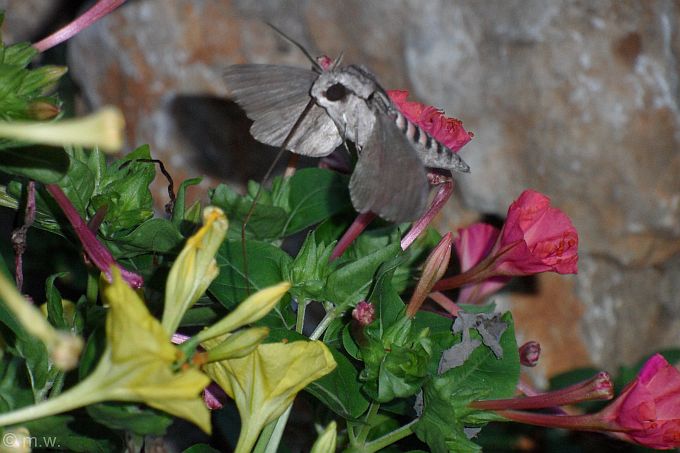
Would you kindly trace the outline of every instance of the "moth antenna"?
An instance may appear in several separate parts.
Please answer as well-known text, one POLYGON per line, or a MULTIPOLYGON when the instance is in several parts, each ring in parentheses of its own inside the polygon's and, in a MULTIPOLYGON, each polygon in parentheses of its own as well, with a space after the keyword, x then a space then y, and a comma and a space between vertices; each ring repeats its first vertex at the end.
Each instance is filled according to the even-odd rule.
POLYGON ((332 70, 335 70, 339 65, 342 60, 344 55, 344 51, 341 51, 339 55, 335 60, 332 67, 332 70))
POLYGON ((246 243, 246 228, 249 221, 253 214, 261 194, 264 182, 270 178, 271 174, 285 151, 290 141, 309 111, 315 103, 314 98, 310 97, 309 101, 299 116, 279 148, 277 155, 265 174, 262 181, 255 195, 252 203, 242 223, 241 234, 243 263, 244 267, 243 269, 246 277, 246 292, 250 296, 250 284, 248 266, 246 243))
POLYGON ((285 39, 294 45, 302 51, 302 52, 308 59, 312 64, 314 68, 320 72, 324 71, 318 63, 302 45, 287 35, 282 31, 271 23, 267 22, 265 23, 279 34, 285 39))

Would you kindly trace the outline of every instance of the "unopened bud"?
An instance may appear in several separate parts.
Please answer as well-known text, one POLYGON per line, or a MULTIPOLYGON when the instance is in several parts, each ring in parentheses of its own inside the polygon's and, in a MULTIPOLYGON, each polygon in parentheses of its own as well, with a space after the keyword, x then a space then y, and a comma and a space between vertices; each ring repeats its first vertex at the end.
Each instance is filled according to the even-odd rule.
POLYGON ((528 367, 534 367, 538 362, 540 356, 541 348, 539 343, 535 341, 529 341, 522 345, 519 349, 519 356, 521 365, 528 367))
POLYGON ((254 327, 238 331, 228 336, 224 341, 208 350, 208 362, 218 361, 243 357, 253 351, 269 334, 269 328, 265 327, 254 327))
POLYGON ((419 281, 409 302, 406 315, 412 318, 422 305, 428 295, 437 281, 441 279, 448 267, 451 254, 452 234, 449 232, 442 238, 437 246, 432 251, 426 260, 422 276, 419 281))
POLYGON ((47 101, 43 100, 38 100, 29 104, 27 112, 29 117, 32 119, 41 121, 45 120, 49 120, 54 118, 60 113, 61 109, 56 105, 47 101))
POLYGON ((370 303, 365 301, 360 301, 352 311, 352 317, 362 326, 366 326, 370 324, 374 321, 375 317, 375 309, 374 305, 370 303))

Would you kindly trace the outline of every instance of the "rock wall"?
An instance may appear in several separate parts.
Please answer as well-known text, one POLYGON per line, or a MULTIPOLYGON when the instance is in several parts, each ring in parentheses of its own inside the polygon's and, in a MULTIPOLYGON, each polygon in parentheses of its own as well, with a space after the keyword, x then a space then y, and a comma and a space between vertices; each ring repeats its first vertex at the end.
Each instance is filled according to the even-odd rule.
POLYGON ((527 187, 549 194, 554 204, 569 214, 580 233, 580 272, 576 277, 538 276, 532 293, 508 291, 497 300, 514 311, 521 338, 539 340, 544 352, 538 378, 588 363, 611 368, 620 363, 630 363, 660 348, 680 345, 680 79, 680 2, 668 0, 633 1, 523 0, 400 0, 396 1, 135 0, 69 42, 70 75, 79 83, 89 107, 115 103, 126 112, 129 146, 150 143, 154 153, 169 164, 177 179, 207 173, 206 187, 223 178, 237 185, 263 172, 271 150, 254 143, 245 132, 248 124, 234 104, 225 102, 221 73, 228 64, 248 62, 309 66, 300 52, 265 25, 268 20, 299 41, 313 54, 344 55, 344 61, 364 64, 375 71, 385 88, 407 88, 416 100, 432 104, 461 119, 476 136, 460 153, 473 169, 471 175, 458 177, 457 196, 440 220, 441 229, 456 229, 480 214, 504 216, 508 205, 527 187))

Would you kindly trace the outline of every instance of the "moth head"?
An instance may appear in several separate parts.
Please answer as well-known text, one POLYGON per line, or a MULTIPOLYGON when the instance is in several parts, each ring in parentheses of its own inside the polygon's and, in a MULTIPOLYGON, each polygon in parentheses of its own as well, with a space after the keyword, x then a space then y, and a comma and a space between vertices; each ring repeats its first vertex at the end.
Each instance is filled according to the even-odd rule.
POLYGON ((327 90, 323 93, 328 100, 332 102, 342 101, 347 97, 348 91, 346 87, 341 82, 337 82, 326 89, 327 90))
POLYGON ((332 70, 323 72, 318 78, 313 85, 310 93, 317 101, 321 106, 328 107, 346 102, 350 97, 354 96, 366 100, 376 89, 376 84, 373 78, 365 74, 362 70, 358 70, 355 66, 348 66, 332 70))

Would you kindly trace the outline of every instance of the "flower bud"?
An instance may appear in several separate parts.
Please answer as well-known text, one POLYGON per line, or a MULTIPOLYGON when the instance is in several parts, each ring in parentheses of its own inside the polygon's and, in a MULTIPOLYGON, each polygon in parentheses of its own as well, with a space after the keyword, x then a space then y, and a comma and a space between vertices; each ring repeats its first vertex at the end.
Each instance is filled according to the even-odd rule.
POLYGON ((27 113, 30 118, 40 121, 49 120, 55 118, 61 111, 59 107, 53 103, 43 100, 32 101, 28 106, 28 110, 27 113))
POLYGON ((540 356, 541 349, 539 343, 535 341, 529 341, 522 345, 519 349, 519 356, 521 365, 528 367, 532 367, 536 366, 540 356))
POLYGON ((449 232, 444 236, 436 247, 432 251, 426 260, 422 276, 415 289, 407 308, 406 315, 409 317, 413 317, 423 303, 437 281, 444 275, 449 264, 451 254, 452 234, 449 232))
POLYGON ((269 328, 265 327, 252 327, 254 328, 245 329, 229 335, 224 341, 207 350, 207 362, 210 362, 243 357, 253 351, 257 346, 261 342, 269 335, 269 328))
POLYGON ((374 321, 375 317, 375 309, 374 305, 368 302, 364 301, 360 301, 352 311, 352 315, 353 319, 357 321, 362 327, 368 325, 374 321))

